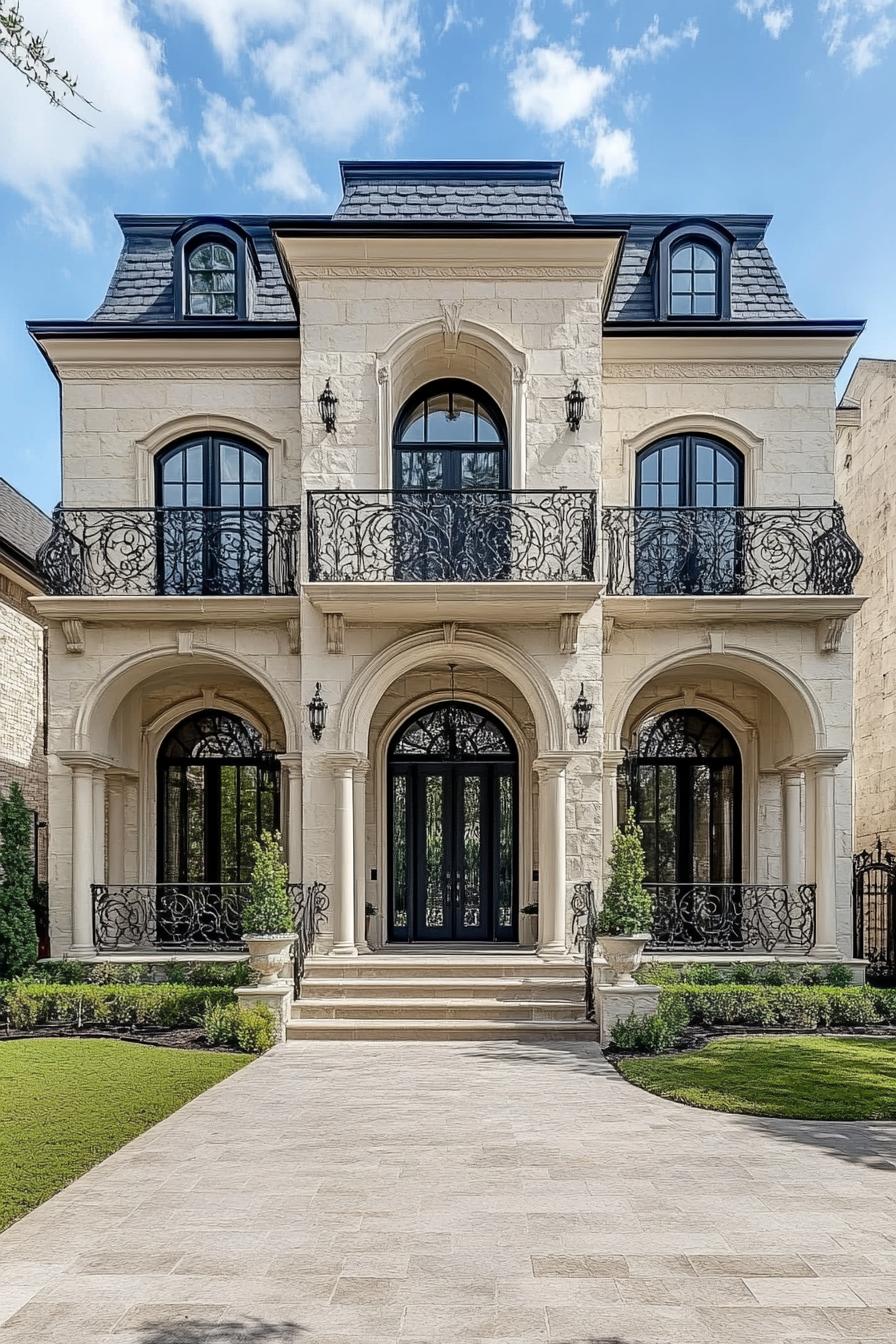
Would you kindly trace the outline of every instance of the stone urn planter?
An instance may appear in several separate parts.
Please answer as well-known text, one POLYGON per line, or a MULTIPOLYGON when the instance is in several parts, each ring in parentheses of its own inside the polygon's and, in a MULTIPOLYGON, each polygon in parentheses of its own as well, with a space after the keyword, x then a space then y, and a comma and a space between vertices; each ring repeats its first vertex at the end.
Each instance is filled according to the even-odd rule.
POLYGON ((650 934, 620 935, 601 934, 597 934, 597 940, 612 975, 614 985, 634 985, 633 973, 641 963, 644 951, 650 939, 650 934))
POLYGON ((295 934, 247 934, 243 936, 249 952, 248 958, 251 969, 260 976, 260 986, 271 986, 286 976, 291 959, 292 946, 295 939, 295 934))

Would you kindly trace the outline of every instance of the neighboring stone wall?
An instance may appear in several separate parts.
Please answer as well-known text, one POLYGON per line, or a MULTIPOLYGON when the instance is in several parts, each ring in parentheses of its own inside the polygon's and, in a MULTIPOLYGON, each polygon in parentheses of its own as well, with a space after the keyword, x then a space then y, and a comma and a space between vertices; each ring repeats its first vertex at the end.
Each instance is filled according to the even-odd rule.
MULTIPOLYGON (((40 820, 45 821, 47 816, 47 764, 44 748, 44 629, 28 612, 27 593, 2 575, 3 590, 0 594, 0 792, 5 793, 13 780, 19 784, 29 807, 36 811, 40 820)), ((39 869, 44 867, 45 845, 38 844, 39 869)))
POLYGON ((857 583, 857 590, 867 598, 855 621, 855 850, 873 847, 879 834, 887 848, 896 849, 896 361, 860 360, 844 400, 861 406, 861 425, 842 429, 837 446, 837 493, 845 510, 848 529, 865 555, 857 583))

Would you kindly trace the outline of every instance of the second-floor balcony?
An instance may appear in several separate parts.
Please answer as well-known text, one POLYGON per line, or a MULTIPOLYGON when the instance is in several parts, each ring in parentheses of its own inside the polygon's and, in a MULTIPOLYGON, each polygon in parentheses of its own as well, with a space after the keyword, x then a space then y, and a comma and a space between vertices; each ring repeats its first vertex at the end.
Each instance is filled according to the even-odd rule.
POLYGON ((56 508, 51 536, 38 553, 37 563, 49 596, 94 598, 167 596, 180 597, 286 596, 296 593, 299 573, 300 508, 296 504, 276 507, 56 508))
POLYGON ((841 507, 835 504, 825 507, 605 507, 602 512, 604 567, 607 597, 846 597, 853 593, 853 583, 863 557, 847 532, 841 507))

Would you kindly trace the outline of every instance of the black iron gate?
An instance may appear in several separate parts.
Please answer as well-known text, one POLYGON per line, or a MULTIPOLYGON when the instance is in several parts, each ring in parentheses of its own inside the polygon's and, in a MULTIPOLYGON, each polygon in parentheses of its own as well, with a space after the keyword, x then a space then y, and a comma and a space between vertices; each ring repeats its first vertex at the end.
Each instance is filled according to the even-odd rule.
POLYGON ((879 836, 875 847, 853 856, 854 955, 868 960, 867 980, 875 984, 896 984, 896 856, 884 848, 879 836))

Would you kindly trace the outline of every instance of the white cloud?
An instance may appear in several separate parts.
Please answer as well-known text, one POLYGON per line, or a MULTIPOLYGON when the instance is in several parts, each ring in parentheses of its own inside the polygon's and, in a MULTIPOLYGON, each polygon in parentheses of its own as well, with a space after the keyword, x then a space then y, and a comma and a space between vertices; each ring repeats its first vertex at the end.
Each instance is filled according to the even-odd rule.
POLYGON ((550 132, 559 131, 571 123, 587 117, 610 85, 612 77, 601 67, 583 65, 579 52, 559 46, 540 46, 522 54, 510 74, 510 86, 514 110, 520 119, 550 132))
POLYGON ((593 166, 600 171, 602 185, 607 185, 616 179, 634 175, 637 170, 637 162, 632 134, 629 130, 611 127, 605 118, 600 117, 594 122, 594 143, 591 161, 593 166))
POLYGON ((123 174, 171 164, 182 146, 184 137, 172 114, 174 88, 165 71, 161 42, 141 28, 137 8, 130 0, 90 0, 89 4, 72 5, 71 0, 30 0, 25 12, 30 29, 46 37, 47 45, 59 68, 69 70, 77 77, 79 89, 98 109, 81 109, 93 125, 83 125, 50 104, 38 89, 26 86, 21 76, 5 62, 0 62, 0 103, 7 132, 0 143, 0 180, 24 196, 47 225, 81 247, 91 246, 91 223, 77 192, 84 175, 91 171, 123 174))
POLYGON ((894 0, 819 0, 818 9, 823 21, 825 43, 829 56, 841 55, 850 71, 858 76, 879 63, 887 47, 896 42, 896 18, 894 14, 894 0))
POLYGON ((793 10, 791 4, 780 4, 773 0, 737 0, 737 10, 750 19, 760 17, 764 27, 773 39, 777 40, 791 24, 793 19, 793 10))
POLYGON ((245 171, 253 186, 268 193, 276 200, 300 202, 322 198, 323 192, 311 179, 300 156, 292 143, 292 126, 282 115, 265 115, 256 111, 253 100, 247 97, 238 108, 218 94, 206 94, 199 145, 200 152, 220 169, 233 171, 239 168, 245 171))
POLYGON ((452 112, 456 114, 461 97, 470 91, 470 85, 464 81, 454 86, 451 99, 452 112))
POLYGON ((699 35, 699 27, 694 19, 687 20, 681 28, 670 34, 665 34, 660 31, 660 23, 658 15, 654 17, 635 45, 622 48, 612 47, 609 52, 611 68, 618 74, 632 64, 655 61, 686 42, 695 43, 699 35))
POLYGON ((535 41, 540 31, 540 28, 534 17, 533 6, 533 0, 518 0, 511 26, 511 42, 529 44, 535 41))
POLYGON ((438 36, 441 40, 453 27, 463 27, 470 33, 483 24, 483 19, 477 16, 471 17, 466 16, 456 0, 448 0, 443 17, 441 25, 438 30, 438 36))
POLYGON ((255 32, 279 28, 288 29, 296 22, 296 0, 251 0, 247 5, 246 0, 154 0, 155 9, 167 20, 173 23, 190 19, 200 23, 206 30, 218 54, 227 66, 233 66, 244 47, 248 46, 255 32))

